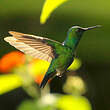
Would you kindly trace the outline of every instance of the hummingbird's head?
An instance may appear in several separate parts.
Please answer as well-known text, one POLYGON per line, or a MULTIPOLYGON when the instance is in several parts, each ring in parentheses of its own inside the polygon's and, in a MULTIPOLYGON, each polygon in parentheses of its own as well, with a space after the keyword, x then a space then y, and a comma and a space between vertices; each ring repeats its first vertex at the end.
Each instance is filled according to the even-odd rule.
POLYGON ((83 32, 88 31, 86 30, 90 30, 95 28, 102 27, 99 25, 94 26, 85 28, 78 26, 74 26, 69 29, 69 33, 74 34, 76 34, 78 36, 82 36, 83 32))
POLYGON ((79 42, 83 34, 83 32, 87 31, 88 30, 95 29, 93 28, 102 27, 99 25, 94 26, 85 28, 78 26, 74 26, 69 29, 67 37, 64 43, 64 45, 66 45, 71 48, 75 49, 79 42))

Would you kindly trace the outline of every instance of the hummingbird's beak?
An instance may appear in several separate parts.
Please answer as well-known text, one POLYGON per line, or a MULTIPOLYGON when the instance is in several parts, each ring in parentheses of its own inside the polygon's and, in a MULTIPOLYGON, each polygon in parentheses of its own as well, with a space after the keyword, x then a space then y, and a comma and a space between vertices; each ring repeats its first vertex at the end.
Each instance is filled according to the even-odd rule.
POLYGON ((102 25, 97 25, 95 26, 89 27, 87 28, 83 28, 81 29, 85 31, 90 30, 96 28, 102 27, 100 26, 102 25))

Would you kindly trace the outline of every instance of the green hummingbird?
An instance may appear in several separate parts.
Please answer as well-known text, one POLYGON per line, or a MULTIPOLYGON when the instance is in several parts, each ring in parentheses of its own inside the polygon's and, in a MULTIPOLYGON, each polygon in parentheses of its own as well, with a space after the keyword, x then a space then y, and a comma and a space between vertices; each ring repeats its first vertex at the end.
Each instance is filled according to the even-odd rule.
MULTIPOLYGON (((83 28, 79 26, 74 26, 69 29, 68 32, 66 40, 62 43, 46 38, 33 35, 20 33, 19 32, 9 31, 9 33, 13 36, 10 36, 3 39, 8 42, 13 46, 21 51, 34 57, 34 58, 38 58, 50 62, 50 65, 41 83, 40 87, 43 88, 46 84, 49 79, 55 76, 62 76, 62 75, 71 64, 73 62, 74 58, 75 51, 78 44, 82 36, 85 31, 90 30, 97 27, 101 27, 98 25, 90 27, 86 28, 83 28)), ((43 66, 42 64, 41 66, 43 66)))

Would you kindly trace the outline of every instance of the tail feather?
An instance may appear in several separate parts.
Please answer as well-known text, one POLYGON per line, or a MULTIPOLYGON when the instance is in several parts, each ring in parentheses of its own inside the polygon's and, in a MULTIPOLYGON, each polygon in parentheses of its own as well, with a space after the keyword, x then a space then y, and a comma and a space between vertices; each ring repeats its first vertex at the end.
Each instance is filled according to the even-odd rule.
POLYGON ((40 88, 44 88, 49 79, 53 77, 55 74, 51 73, 51 74, 46 75, 48 74, 46 74, 43 79, 40 85, 40 88))
POLYGON ((44 88, 49 79, 49 77, 47 77, 43 79, 40 85, 40 88, 44 88))

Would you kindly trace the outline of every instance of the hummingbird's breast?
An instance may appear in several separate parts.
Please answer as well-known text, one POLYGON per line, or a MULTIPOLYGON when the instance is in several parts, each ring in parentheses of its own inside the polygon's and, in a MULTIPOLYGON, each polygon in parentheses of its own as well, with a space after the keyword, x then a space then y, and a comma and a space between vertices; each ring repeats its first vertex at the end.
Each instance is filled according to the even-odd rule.
POLYGON ((60 60, 57 62, 56 75, 60 77, 62 76, 62 75, 71 64, 73 62, 74 56, 72 55, 68 55, 67 54, 59 56, 60 60))
POLYGON ((52 61, 48 70, 47 73, 50 73, 52 71, 56 71, 56 75, 59 76, 61 76, 71 64, 72 63, 74 58, 74 54, 72 50, 70 48, 63 46, 60 47, 60 45, 58 49, 57 47, 54 52, 55 53, 55 57, 52 61))
POLYGON ((57 62, 57 66, 58 65, 57 69, 60 71, 64 71, 65 70, 70 66, 73 61, 74 57, 74 54, 72 50, 68 48, 64 48, 61 53, 61 55, 60 53, 57 59, 56 58, 57 62))

